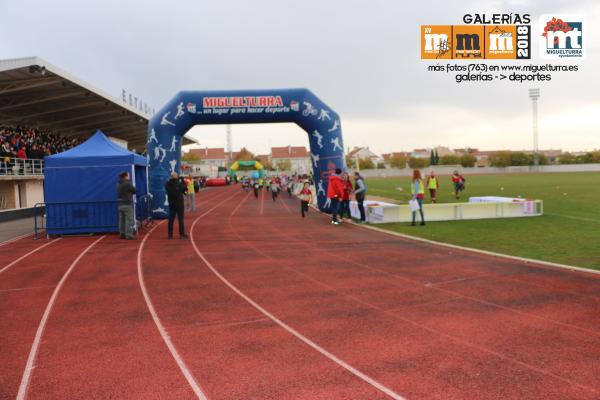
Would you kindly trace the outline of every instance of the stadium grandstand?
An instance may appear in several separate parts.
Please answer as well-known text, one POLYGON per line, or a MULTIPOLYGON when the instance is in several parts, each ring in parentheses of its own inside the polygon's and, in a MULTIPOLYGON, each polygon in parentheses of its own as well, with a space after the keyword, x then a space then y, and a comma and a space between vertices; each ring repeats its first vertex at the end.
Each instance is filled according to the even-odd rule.
MULTIPOLYGON (((43 156, 65 151, 87 139, 99 129, 117 143, 139 153, 144 153, 146 145, 148 121, 151 116, 100 90, 38 57, 0 60, 0 222, 28 215, 27 211, 37 203, 43 203, 43 156)), ((186 137, 183 144, 189 144, 195 142, 186 137)))

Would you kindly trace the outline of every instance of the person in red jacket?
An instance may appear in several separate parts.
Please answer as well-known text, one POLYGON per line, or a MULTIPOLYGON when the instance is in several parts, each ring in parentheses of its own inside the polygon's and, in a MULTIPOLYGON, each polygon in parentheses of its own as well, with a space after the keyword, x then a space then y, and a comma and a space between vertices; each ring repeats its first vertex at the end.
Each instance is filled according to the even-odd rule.
POLYGON ((340 216, 342 220, 345 218, 351 219, 350 202, 350 195, 354 189, 348 174, 345 171, 342 175, 342 179, 344 187, 344 192, 342 198, 342 200, 340 216))
POLYGON ((343 199, 344 193, 344 185, 340 177, 341 172, 342 172, 340 168, 336 168, 335 173, 330 175, 328 181, 327 196, 330 201, 332 214, 332 224, 336 225, 341 224, 337 217, 339 212, 340 203, 343 199))
POLYGON ((20 148, 17 153, 17 158, 23 160, 27 159, 27 155, 25 150, 24 147, 20 147, 20 148))

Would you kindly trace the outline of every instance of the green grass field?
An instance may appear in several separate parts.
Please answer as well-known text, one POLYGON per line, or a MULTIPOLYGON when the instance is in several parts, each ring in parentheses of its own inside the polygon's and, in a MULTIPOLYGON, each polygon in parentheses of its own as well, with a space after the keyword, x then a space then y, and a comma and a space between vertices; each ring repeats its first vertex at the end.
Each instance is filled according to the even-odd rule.
MULTIPOLYGON (((452 193, 452 184, 448 176, 440 177, 440 189, 438 193, 438 202, 468 201, 468 197, 490 195, 542 199, 544 203, 544 216, 537 217, 439 222, 432 222, 424 226, 411 227, 407 224, 382 224, 382 228, 438 241, 518 256, 596 269, 600 269, 600 173, 544 173, 546 174, 484 175, 466 176, 467 184, 461 200, 455 200, 452 193)), ((400 203, 408 202, 410 195, 409 177, 401 178, 367 179, 369 195, 388 198, 400 203)), ((430 200, 427 193, 426 204, 430 200)))

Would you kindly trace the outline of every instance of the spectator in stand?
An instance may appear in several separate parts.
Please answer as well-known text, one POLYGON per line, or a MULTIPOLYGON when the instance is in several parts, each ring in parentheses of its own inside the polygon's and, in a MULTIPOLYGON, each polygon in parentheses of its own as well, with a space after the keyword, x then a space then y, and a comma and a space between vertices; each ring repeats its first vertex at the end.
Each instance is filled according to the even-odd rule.
POLYGON ((12 160, 15 156, 14 152, 8 142, 5 142, 0 145, 1 158, 0 161, 0 173, 12 173, 12 166, 13 168, 12 160))
POLYGON ((435 174, 432 170, 427 178, 426 185, 429 192, 432 203, 436 203, 436 192, 439 187, 439 182, 435 174))
POLYGON ((27 155, 24 147, 20 147, 18 151, 17 152, 17 158, 19 158, 21 160, 25 160, 27 159, 27 155))
POLYGON ((336 168, 334 173, 330 175, 328 180, 327 197, 330 200, 332 216, 332 224, 337 225, 341 224, 337 217, 339 212, 340 204, 344 195, 344 185, 340 177, 342 171, 340 168, 336 168))
POLYGON ((359 223, 366 223, 366 218, 364 206, 364 202, 366 194, 367 189, 365 184, 364 179, 358 172, 354 173, 355 184, 355 188, 354 192, 360 214, 360 219, 359 223))
MULTIPOLYGON (((65 151, 81 143, 81 140, 77 138, 67 138, 51 133, 36 129, 18 126, 16 127, 0 127, 0 148, 2 159, 2 163, 0 171, 4 173, 11 171, 12 173, 13 159, 17 158, 21 160, 34 159, 32 160, 41 159, 45 156, 65 151)), ((26 163, 23 160, 21 164, 26 163)))

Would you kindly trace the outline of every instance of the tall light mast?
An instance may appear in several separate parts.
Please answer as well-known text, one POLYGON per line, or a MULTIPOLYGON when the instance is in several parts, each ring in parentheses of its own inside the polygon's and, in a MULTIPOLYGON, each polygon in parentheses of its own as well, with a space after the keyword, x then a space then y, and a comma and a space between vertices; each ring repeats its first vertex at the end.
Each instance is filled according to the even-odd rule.
POLYGON ((529 90, 529 96, 532 102, 532 118, 533 140, 533 158, 534 166, 538 167, 539 163, 539 156, 538 133, 538 100, 540 96, 540 88, 533 88, 529 90))

